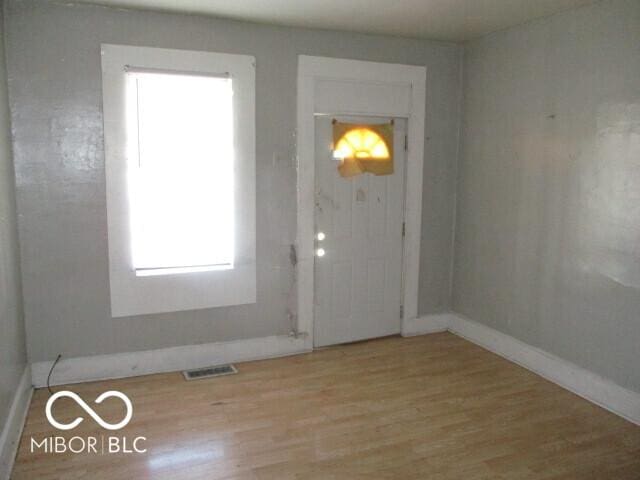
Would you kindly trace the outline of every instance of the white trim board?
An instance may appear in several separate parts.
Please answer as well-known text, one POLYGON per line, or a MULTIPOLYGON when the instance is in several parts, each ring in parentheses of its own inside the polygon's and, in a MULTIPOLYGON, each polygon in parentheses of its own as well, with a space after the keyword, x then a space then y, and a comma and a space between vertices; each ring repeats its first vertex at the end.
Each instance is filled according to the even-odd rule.
POLYGON ((422 316, 408 326, 407 330, 403 329, 403 337, 447 330, 513 362, 597 405, 635 424, 640 425, 640 393, 625 388, 601 376, 554 355, 489 327, 454 313, 422 316))
POLYGON ((31 382, 31 370, 29 366, 26 366, 18 386, 5 424, 0 437, 0 480, 9 480, 10 478, 20 440, 26 419, 33 392, 33 388, 31 382))
MULTIPOLYGON (((61 359, 54 370, 51 379, 51 385, 62 385, 101 380, 112 379, 184 370, 235 362, 258 360, 285 356, 307 352, 304 339, 287 336, 270 336, 260 338, 175 347, 144 351, 61 359)), ((53 363, 52 361, 33 363, 32 368, 32 384, 37 388, 46 386, 48 374, 53 363)))
POLYGON ((407 319, 403 322, 401 334, 403 337, 407 337, 427 334, 448 331, 451 323, 451 318, 453 315, 449 313, 443 313, 439 314, 433 314, 412 319, 407 319))
POLYGON ((298 188, 297 205, 297 268, 296 273, 298 297, 297 307, 298 331, 307 335, 306 345, 310 349, 313 345, 314 295, 315 178, 314 158, 315 146, 315 127, 314 114, 324 114, 364 116, 399 117, 408 119, 408 139, 405 196, 405 235, 403 243, 403 324, 415 320, 418 316, 418 288, 424 154, 426 90, 426 67, 418 66, 299 55, 298 60, 297 101, 297 184, 298 188), (365 102, 357 95, 340 95, 340 88, 334 88, 335 95, 324 95, 320 86, 350 84, 353 92, 353 83, 364 85, 389 94, 381 94, 377 102, 365 102), (407 94, 398 93, 398 88, 407 94))

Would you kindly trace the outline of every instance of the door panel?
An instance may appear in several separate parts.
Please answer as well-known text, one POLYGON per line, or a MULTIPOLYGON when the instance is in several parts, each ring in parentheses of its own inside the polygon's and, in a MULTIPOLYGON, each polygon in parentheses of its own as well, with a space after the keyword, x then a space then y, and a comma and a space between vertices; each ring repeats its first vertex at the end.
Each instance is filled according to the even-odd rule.
MULTIPOLYGON (((404 144, 406 120, 394 119, 394 174, 379 177, 368 173, 349 178, 340 177, 331 151, 332 137, 332 117, 320 116, 316 119, 316 213, 315 217, 316 231, 325 233, 325 240, 316 241, 316 247, 325 249, 325 256, 315 258, 315 300, 314 345, 321 346, 383 336, 400 332, 400 310, 402 286, 402 232, 404 201, 404 178, 406 155, 404 144)), ((338 120, 354 123, 382 123, 390 120, 361 117, 342 117, 338 120)))

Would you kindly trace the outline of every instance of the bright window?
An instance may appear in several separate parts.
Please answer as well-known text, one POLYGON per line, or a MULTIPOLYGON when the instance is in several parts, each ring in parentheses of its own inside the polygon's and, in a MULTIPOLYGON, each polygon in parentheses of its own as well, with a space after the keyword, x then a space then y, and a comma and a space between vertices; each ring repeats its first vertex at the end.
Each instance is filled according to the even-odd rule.
POLYGON ((158 73, 130 70, 128 74, 128 138, 137 140, 129 142, 130 197, 133 264, 137 275, 169 274, 219 268, 233 268, 234 254, 234 169, 232 79, 197 75, 158 73))
POLYGON ((256 299, 255 213, 255 58, 242 55, 102 44, 103 100, 111 310, 112 316, 117 317, 255 303, 256 299))

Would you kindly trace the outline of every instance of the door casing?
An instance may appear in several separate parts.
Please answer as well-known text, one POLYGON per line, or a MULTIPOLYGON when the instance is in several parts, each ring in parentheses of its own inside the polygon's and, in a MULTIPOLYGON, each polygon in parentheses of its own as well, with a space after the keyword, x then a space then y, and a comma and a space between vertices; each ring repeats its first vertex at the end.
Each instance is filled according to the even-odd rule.
POLYGON ((297 254, 296 273, 297 299, 297 334, 305 337, 305 347, 311 350, 313 346, 314 298, 315 172, 315 115, 330 114, 336 115, 396 117, 407 119, 408 142, 406 164, 405 207, 405 235, 403 239, 403 303, 402 330, 418 315, 418 290, 424 153, 426 82, 426 67, 299 55, 298 60, 297 125, 297 177, 298 189, 296 250, 297 254))

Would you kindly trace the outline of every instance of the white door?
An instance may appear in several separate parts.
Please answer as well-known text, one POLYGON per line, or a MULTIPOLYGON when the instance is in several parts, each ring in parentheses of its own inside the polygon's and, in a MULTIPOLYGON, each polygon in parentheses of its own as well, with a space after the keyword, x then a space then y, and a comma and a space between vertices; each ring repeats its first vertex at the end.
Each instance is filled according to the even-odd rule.
MULTIPOLYGON (((324 256, 315 256, 315 300, 314 345, 321 346, 348 342, 400 333, 401 323, 403 218, 404 214, 404 180, 406 156, 405 145, 406 119, 394 119, 394 174, 377 176, 367 173, 348 178, 341 177, 331 150, 333 117, 317 116, 315 123, 315 195, 315 217, 316 233, 323 232, 325 239, 316 241, 316 247, 325 250, 324 256)), ((359 117, 337 117, 341 122, 374 124, 389 122, 390 119, 359 117)))

